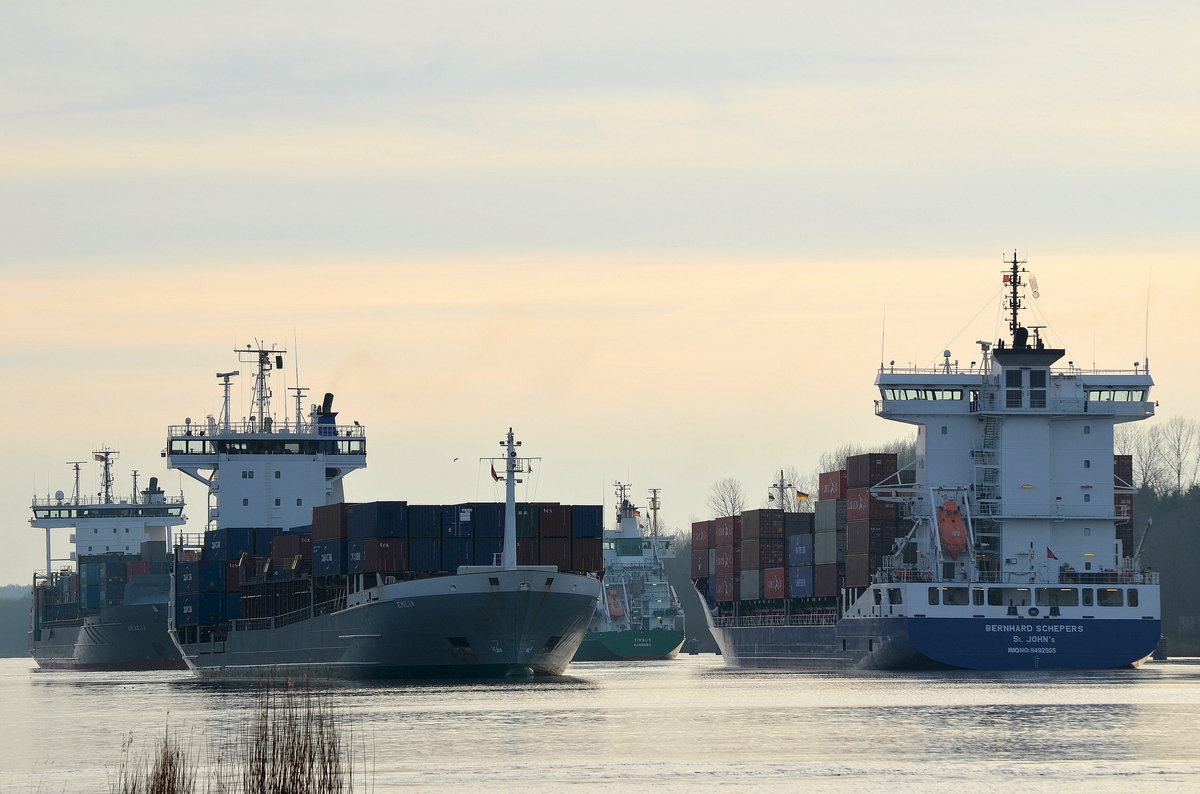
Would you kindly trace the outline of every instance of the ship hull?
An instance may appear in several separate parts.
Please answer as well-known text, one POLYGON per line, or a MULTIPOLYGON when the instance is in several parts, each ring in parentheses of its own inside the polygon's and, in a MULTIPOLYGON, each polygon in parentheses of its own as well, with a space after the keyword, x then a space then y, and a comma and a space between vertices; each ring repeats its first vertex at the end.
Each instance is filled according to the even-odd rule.
POLYGON ((139 604, 102 607, 96 614, 69 620, 43 624, 38 632, 29 632, 29 647, 31 655, 40 668, 52 670, 102 671, 150 670, 182 670, 187 668, 168 632, 166 604, 139 604))
POLYGON ((1151 655, 1160 638, 1160 620, 1130 619, 1081 620, 1061 619, 1046 620, 873 617, 843 619, 835 625, 815 626, 714 627, 725 661, 732 666, 750 668, 850 669, 879 670, 964 669, 998 671, 1011 670, 1093 670, 1135 667, 1151 655))
POLYGON ((530 569, 464 574, 387 585, 368 592, 366 600, 280 626, 281 621, 235 621, 223 641, 179 643, 188 665, 201 677, 223 678, 306 675, 342 678, 387 678, 480 679, 527 675, 560 675, 569 664, 585 634, 599 594, 599 582, 588 577, 530 569))
POLYGON ((664 629, 642 630, 633 630, 587 633, 573 661, 613 661, 673 659, 677 656, 685 639, 684 632, 664 629))

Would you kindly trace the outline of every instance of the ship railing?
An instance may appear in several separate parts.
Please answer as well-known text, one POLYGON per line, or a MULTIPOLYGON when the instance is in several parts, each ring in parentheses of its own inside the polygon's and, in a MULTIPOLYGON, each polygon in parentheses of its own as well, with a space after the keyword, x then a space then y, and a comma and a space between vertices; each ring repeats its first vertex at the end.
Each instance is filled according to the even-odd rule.
POLYGON ((234 620, 235 630, 242 631, 264 630, 282 627, 307 620, 314 616, 334 612, 345 608, 345 595, 313 606, 309 606, 273 617, 263 618, 246 618, 234 620))
POLYGON ((1078 584, 1117 585, 1128 584, 1159 585, 1159 573, 1154 571, 1123 570, 1119 571, 1110 570, 1094 572, 1087 571, 1061 570, 1048 575, 1038 572, 999 572, 995 571, 977 572, 971 576, 961 576, 950 579, 944 579, 933 576, 930 572, 911 569, 899 568, 895 569, 882 569, 875 574, 874 582, 878 584, 911 582, 926 583, 942 586, 967 586, 977 584, 1000 584, 1034 586, 1046 586, 1058 584, 1078 584))
POLYGON ((257 422, 230 422, 228 428, 221 424, 209 425, 172 425, 168 427, 168 436, 173 437, 212 437, 232 435, 289 435, 322 437, 365 438, 365 428, 361 425, 327 425, 307 423, 299 426, 293 424, 275 423, 266 427, 257 422))
POLYGON ((753 627, 823 625, 831 625, 836 623, 838 619, 836 610, 824 610, 817 612, 787 615, 781 614, 741 616, 737 617, 730 616, 714 618, 714 625, 718 627, 753 627))
POLYGON ((32 507, 60 507, 64 508, 79 507, 98 507, 124 505, 135 507, 181 506, 185 504, 183 497, 163 497, 162 501, 147 503, 143 501, 133 502, 127 497, 114 497, 111 502, 106 502, 88 499, 75 500, 68 497, 57 499, 53 497, 35 497, 32 501, 32 507))

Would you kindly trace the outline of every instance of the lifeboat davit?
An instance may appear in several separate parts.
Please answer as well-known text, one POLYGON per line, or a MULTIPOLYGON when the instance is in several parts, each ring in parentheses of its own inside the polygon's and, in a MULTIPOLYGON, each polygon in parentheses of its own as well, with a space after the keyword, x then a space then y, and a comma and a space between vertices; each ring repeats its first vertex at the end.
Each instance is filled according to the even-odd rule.
POLYGON ((616 588, 609 588, 607 591, 607 604, 610 617, 614 619, 624 616, 625 612, 622 600, 616 588))
POLYGON ((937 525, 942 548, 954 561, 967 549, 967 535, 965 523, 959 506, 954 500, 948 500, 937 508, 937 525))

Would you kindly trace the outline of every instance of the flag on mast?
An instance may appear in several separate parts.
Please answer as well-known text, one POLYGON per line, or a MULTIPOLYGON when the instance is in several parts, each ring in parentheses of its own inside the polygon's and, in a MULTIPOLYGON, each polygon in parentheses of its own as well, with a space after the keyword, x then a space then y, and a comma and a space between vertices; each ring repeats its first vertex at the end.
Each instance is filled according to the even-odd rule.
POLYGON ((1059 559, 1052 551, 1049 547, 1046 548, 1047 558, 1057 560, 1059 559))
POLYGON ((499 481, 500 479, 497 473, 493 462, 491 465, 491 475, 494 481, 499 481))
POLYGON ((796 495, 797 500, 806 500, 810 498, 808 494, 797 490, 796 495))

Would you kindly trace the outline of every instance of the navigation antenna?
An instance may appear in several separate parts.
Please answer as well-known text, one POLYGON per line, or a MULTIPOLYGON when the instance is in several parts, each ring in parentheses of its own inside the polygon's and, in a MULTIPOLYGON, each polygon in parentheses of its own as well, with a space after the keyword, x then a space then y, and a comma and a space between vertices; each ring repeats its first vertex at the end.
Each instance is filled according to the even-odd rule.
POLYGON ((216 373, 216 377, 222 379, 221 383, 223 390, 223 404, 220 423, 221 429, 225 432, 230 431, 230 399, 231 377, 240 375, 240 371, 223 372, 216 373))
POLYGON ((1011 267, 1009 272, 1005 274, 1004 279, 1010 288, 1010 294, 1008 300, 1008 308, 1011 312, 1010 331, 1015 341, 1017 333, 1019 326, 1018 311, 1023 307, 1019 290, 1024 284, 1021 274, 1027 272, 1021 265, 1027 264, 1025 260, 1018 260, 1015 248, 1012 260, 1003 260, 1011 267))
MULTIPOLYGON (((769 490, 778 493, 778 497, 779 507, 786 511, 789 503, 786 494, 790 493, 793 487, 792 483, 788 482, 782 469, 781 468, 778 482, 770 486, 769 490)), ((776 498, 773 492, 770 497, 773 502, 776 498)))
POLYGON ((80 477, 81 465, 87 461, 71 461, 66 463, 73 467, 74 477, 74 483, 71 503, 77 505, 80 503, 80 477))
POLYGON ((105 447, 98 451, 94 451, 94 459, 102 463, 102 491, 100 495, 104 504, 113 504, 112 485, 113 485, 112 464, 112 458, 118 454, 118 452, 105 447))
POLYGON ((532 470, 531 462, 542 458, 518 458, 516 448, 521 446, 522 442, 515 440, 513 431, 510 426, 505 440, 500 442, 506 453, 504 458, 480 458, 491 462, 491 473, 494 480, 505 482, 506 490, 504 536, 504 543, 500 557, 500 567, 505 570, 511 570, 517 567, 515 485, 524 481, 515 475, 532 470), (504 460, 505 472, 503 476, 497 473, 494 463, 499 460, 504 460))
POLYGON ((256 368, 252 400, 256 414, 250 417, 251 424, 258 423, 258 432, 271 433, 269 376, 272 369, 283 369, 282 355, 287 350, 266 349, 261 342, 256 341, 257 348, 247 343, 245 350, 235 350, 240 361, 254 364, 256 368), (242 358, 247 355, 251 358, 242 358))
POLYGON ((660 505, 659 494, 662 488, 650 488, 649 504, 649 508, 651 512, 651 536, 658 536, 659 532, 658 516, 657 516, 660 505))

